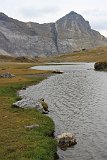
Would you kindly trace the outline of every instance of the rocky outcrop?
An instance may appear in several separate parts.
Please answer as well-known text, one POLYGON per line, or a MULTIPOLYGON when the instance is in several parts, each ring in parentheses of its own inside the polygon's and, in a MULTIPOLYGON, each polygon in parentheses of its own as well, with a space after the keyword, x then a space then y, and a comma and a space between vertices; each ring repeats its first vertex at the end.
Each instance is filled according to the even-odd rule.
POLYGON ((43 110, 43 106, 41 104, 40 100, 35 100, 30 98, 26 98, 24 99, 23 97, 22 99, 12 104, 12 107, 15 108, 24 108, 22 109, 27 108, 33 108, 41 112, 42 114, 43 110))
POLYGON ((98 46, 107 45, 107 39, 98 32, 91 29, 91 28, 88 21, 84 21, 86 20, 80 15, 74 12, 70 12, 70 13, 60 19, 54 23, 41 24, 30 22, 26 23, 10 18, 4 14, 0 12, 0 53, 1 55, 22 56, 38 56, 51 55, 64 53, 68 53, 73 51, 78 50, 93 48, 98 46))
POLYGON ((101 71, 99 70, 103 71, 107 71, 107 62, 96 62, 94 65, 95 70, 98 70, 101 71))

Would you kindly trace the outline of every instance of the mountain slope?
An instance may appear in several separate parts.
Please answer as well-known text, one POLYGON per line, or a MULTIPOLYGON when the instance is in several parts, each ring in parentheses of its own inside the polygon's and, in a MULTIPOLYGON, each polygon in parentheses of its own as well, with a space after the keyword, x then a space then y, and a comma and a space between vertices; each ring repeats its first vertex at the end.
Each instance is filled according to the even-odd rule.
POLYGON ((63 53, 70 52, 73 50, 77 50, 93 48, 96 47, 101 46, 107 43, 107 41, 104 36, 102 36, 99 32, 92 30, 90 26, 88 21, 84 21, 86 20, 80 15, 74 12, 70 12, 70 13, 63 17, 59 20, 56 23, 58 35, 58 40, 59 52, 63 53))
POLYGON ((30 22, 26 23, 10 18, 4 14, 0 12, 0 54, 4 55, 5 54, 15 56, 27 56, 34 55, 32 56, 51 55, 64 53, 68 53, 76 50, 80 50, 84 48, 87 49, 105 45, 107 45, 107 39, 98 32, 91 29, 91 28, 88 21, 84 21, 86 20, 80 15, 74 12, 70 12, 70 13, 60 19, 54 23, 41 24, 30 22))

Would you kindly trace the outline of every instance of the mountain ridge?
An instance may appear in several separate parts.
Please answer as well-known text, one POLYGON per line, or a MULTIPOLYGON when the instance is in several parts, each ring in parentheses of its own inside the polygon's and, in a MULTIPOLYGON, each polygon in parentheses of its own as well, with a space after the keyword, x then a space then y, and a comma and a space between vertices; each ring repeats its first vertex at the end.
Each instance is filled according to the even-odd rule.
POLYGON ((41 24, 33 22, 22 22, 18 20, 9 17, 3 13, 0 13, 0 54, 4 55, 21 56, 38 56, 51 55, 67 53, 72 52, 78 50, 93 48, 105 45, 107 45, 107 39, 98 32, 92 29, 88 21, 87 21, 79 14, 73 11, 70 12, 58 20, 54 23, 45 23, 41 24))

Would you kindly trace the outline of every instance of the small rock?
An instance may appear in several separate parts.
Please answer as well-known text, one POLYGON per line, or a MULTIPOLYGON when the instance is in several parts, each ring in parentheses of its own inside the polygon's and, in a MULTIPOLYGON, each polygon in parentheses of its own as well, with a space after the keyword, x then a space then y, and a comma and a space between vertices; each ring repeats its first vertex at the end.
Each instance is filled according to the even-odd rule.
POLYGON ((59 70, 54 70, 53 73, 60 74, 62 74, 64 72, 59 70))
POLYGON ((12 108, 20 108, 17 104, 13 103, 12 106, 12 108))
POLYGON ((26 88, 28 87, 24 86, 23 85, 22 90, 26 90, 26 88))
POLYGON ((42 114, 48 114, 50 112, 48 111, 43 111, 42 114))
POLYGON ((94 65, 95 70, 103 70, 101 71, 106 70, 107 70, 107 62, 96 62, 94 65))
POLYGON ((15 75, 8 72, 6 73, 4 73, 0 75, 0 78, 11 78, 15 77, 15 75))
POLYGON ((35 125, 33 125, 25 126, 26 129, 35 129, 39 127, 39 125, 37 124, 35 125))

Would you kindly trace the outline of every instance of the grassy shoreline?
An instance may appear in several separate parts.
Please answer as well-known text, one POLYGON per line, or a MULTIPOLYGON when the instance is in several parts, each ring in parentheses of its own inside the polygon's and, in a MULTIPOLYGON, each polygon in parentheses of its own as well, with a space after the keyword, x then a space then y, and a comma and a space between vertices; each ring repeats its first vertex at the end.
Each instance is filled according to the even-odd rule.
POLYGON ((45 76, 41 77, 37 77, 37 76, 33 78, 31 77, 26 77, 26 75, 30 74, 34 75, 45 74, 51 74, 51 72, 49 71, 39 71, 27 69, 30 67, 36 65, 34 64, 27 64, 5 63, 1 63, 0 66, 0 74, 5 72, 9 72, 16 75, 16 76, 17 77, 8 79, 0 78, 0 114, 1 112, 0 121, 0 159, 3 160, 7 159, 10 160, 34 160, 32 159, 39 160, 54 160, 54 157, 57 150, 57 144, 55 140, 53 139, 52 135, 54 131, 55 128, 53 120, 47 116, 44 115, 40 113, 34 109, 16 109, 11 107, 12 103, 16 101, 17 99, 17 91, 21 89, 23 85, 29 85, 36 84, 43 80, 45 76), (34 124, 38 124, 39 126, 38 128, 33 130, 34 129, 30 130, 25 129, 25 126, 29 125, 33 125, 34 124))

